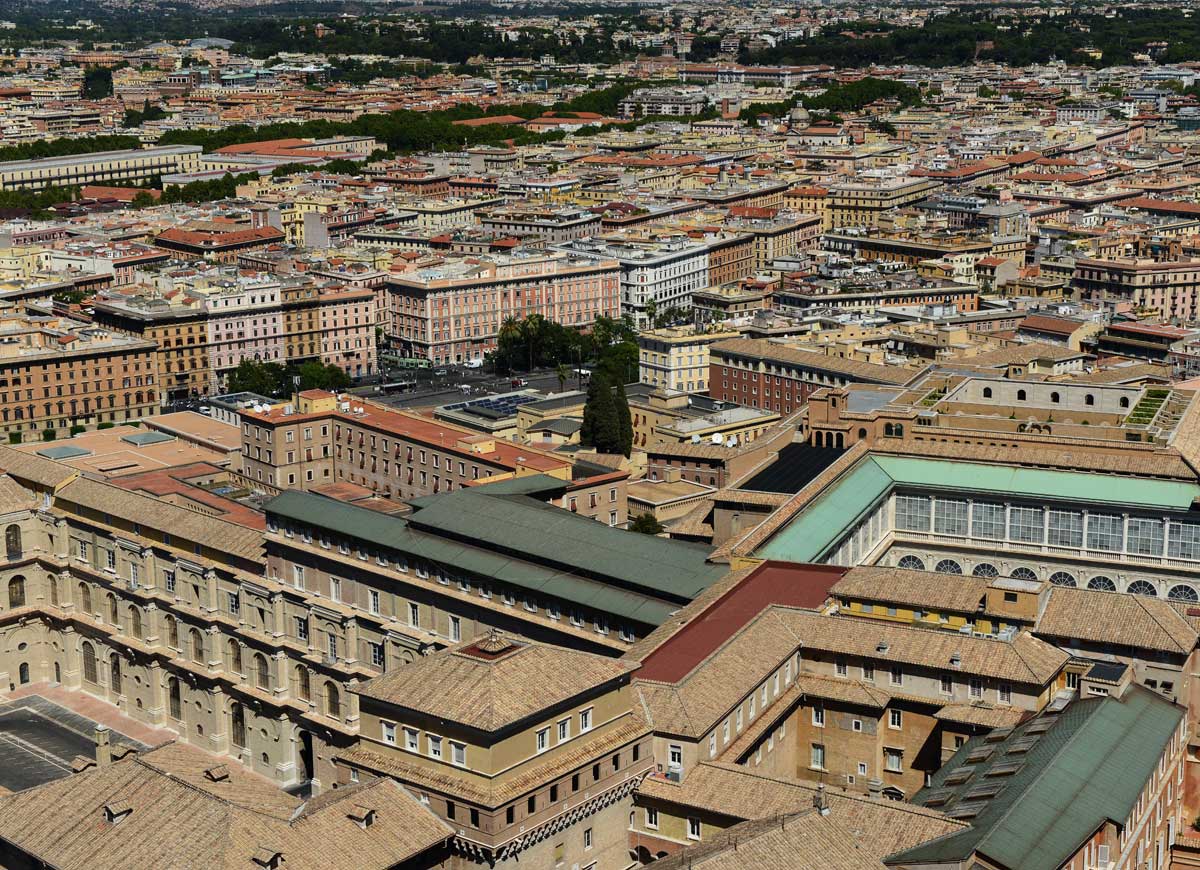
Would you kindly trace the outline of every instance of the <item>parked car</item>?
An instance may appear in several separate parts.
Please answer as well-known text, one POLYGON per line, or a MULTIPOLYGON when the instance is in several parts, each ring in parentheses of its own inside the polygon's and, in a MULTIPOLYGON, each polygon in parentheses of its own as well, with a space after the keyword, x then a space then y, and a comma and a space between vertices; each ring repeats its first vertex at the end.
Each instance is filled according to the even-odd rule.
POLYGON ((529 384, 525 379, 521 378, 513 378, 510 383, 511 388, 520 388, 525 387, 529 384))
POLYGON ((433 374, 436 376, 442 377, 446 376, 448 372, 446 368, 439 368, 434 370, 433 374))

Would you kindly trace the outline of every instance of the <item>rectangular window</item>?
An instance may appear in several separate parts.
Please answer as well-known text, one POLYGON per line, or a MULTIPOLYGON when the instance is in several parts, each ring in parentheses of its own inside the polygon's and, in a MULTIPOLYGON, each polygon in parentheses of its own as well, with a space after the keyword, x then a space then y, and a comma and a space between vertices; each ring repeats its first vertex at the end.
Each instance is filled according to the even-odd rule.
POLYGON ((570 726, 571 720, 568 718, 559 721, 557 724, 557 738, 560 743, 570 739, 570 726))
POLYGON ((645 826, 649 829, 657 830, 658 826, 658 809, 651 807, 647 807, 645 810, 645 826))
POLYGON ((848 665, 844 659, 838 659, 835 663, 835 672, 837 676, 844 677, 848 675, 848 665))
POLYGON ((824 770, 826 761, 825 754, 825 746, 822 744, 811 744, 810 767, 819 770, 824 770))
POLYGON ((382 643, 368 642, 369 651, 371 664, 382 669, 385 664, 385 660, 384 647, 382 643))
POLYGON ((972 528, 974 537, 990 539, 1003 539, 1005 535, 1005 506, 1001 504, 977 502, 972 505, 972 528))
POLYGON ((300 565, 293 565, 293 584, 294 588, 302 590, 305 588, 305 577, 304 566, 300 565))
POLYGON ((1127 522, 1127 549, 1130 554, 1143 555, 1158 557, 1162 555, 1163 547, 1163 520, 1155 519, 1131 517, 1127 522))
POLYGON ((812 708, 812 724, 817 727, 825 727, 825 712, 823 706, 817 705, 812 708))
POLYGON ((890 772, 901 772, 903 768, 902 760, 904 755, 900 749, 885 748, 884 752, 885 756, 885 769, 890 772))
POLYGON ((368 591, 369 612, 373 614, 379 614, 380 610, 380 593, 376 590, 373 589, 368 591))
POLYGON ((383 741, 388 744, 392 745, 396 744, 397 731, 395 723, 386 722, 381 723, 383 741))
POLYGON ((461 641, 461 621, 460 617, 454 616, 449 616, 449 639, 454 642, 461 641))
POLYGON ((697 840, 701 839, 702 833, 701 823, 699 819, 695 817, 688 817, 688 828, 687 835, 689 839, 697 840))
POLYGON ((419 605, 415 603, 409 603, 409 623, 411 627, 420 627, 420 612, 419 605))
POLYGON ((1117 515, 1090 513, 1087 518, 1087 547, 1092 550, 1118 552, 1123 548, 1124 530, 1124 517, 1117 515))
POLYGON ((940 678, 940 691, 944 694, 952 694, 953 690, 953 679, 948 675, 942 675, 940 678))
POLYGON ((862 672, 862 679, 866 681, 874 682, 874 668, 873 664, 863 664, 861 668, 862 672))
POLYGON ((902 723, 903 719, 901 710, 895 709, 889 709, 889 728, 896 729, 902 728, 902 723))
POLYGON ((890 671, 890 683, 893 685, 899 686, 903 684, 903 671, 901 667, 893 665, 890 671))
POLYGON ((1083 514, 1077 511, 1057 510, 1048 511, 1047 540, 1048 545, 1077 548, 1082 547, 1083 543, 1083 514))
POLYGON ((584 849, 587 850, 591 849, 593 844, 593 828, 587 828, 584 832, 584 849))
POLYGON ((415 729, 404 727, 405 748, 414 752, 418 751, 419 747, 419 732, 415 729))
POLYGON ((938 534, 960 537, 968 537, 968 503, 964 500, 956 500, 937 498, 935 502, 934 523, 934 531, 938 534))
POLYGON ((1011 507, 1009 513, 1009 536, 1013 541, 1033 543, 1042 543, 1044 539, 1044 512, 1042 508, 1026 507, 1011 507))
POLYGON ((338 655, 338 637, 332 634, 327 634, 327 643, 328 659, 336 661, 338 655))
POLYGON ((299 640, 306 641, 309 639, 309 625, 307 617, 295 617, 296 623, 296 635, 299 640))
POLYGON ((105 550, 105 558, 106 568, 111 571, 115 571, 116 563, 115 551, 111 550, 105 550))
POLYGON ((930 528, 930 517, 931 507, 929 497, 917 496, 896 495, 895 500, 895 523, 897 530, 928 532, 930 528))
POLYGON ((549 746, 549 728, 544 728, 536 731, 536 752, 543 752, 547 750, 549 746))
POLYGON ((169 593, 174 593, 176 589, 176 576, 174 570, 163 570, 164 590, 169 593))
POLYGON ((229 613, 236 615, 240 613, 240 597, 238 592, 227 592, 227 601, 229 613))
POLYGON ((999 702, 1003 704, 1010 704, 1012 700, 1012 692, 1011 685, 1003 682, 998 689, 998 694, 999 702))
POLYGON ((430 734, 428 737, 429 756, 436 759, 442 759, 442 737, 430 734))
POLYGON ((580 732, 583 733, 591 730, 592 726, 592 716, 593 712, 592 708, 588 708, 588 709, 581 711, 579 715, 580 725, 580 732))
POLYGON ((971 677, 969 683, 969 696, 974 699, 982 698, 983 692, 983 684, 981 679, 976 677, 971 677))
POLYGON ((1194 560, 1200 559, 1200 525, 1188 523, 1180 523, 1172 521, 1168 529, 1168 556, 1172 558, 1178 558, 1194 560))
POLYGON ((462 767, 466 765, 466 745, 462 743, 450 741, 451 751, 451 760, 454 765, 462 767))

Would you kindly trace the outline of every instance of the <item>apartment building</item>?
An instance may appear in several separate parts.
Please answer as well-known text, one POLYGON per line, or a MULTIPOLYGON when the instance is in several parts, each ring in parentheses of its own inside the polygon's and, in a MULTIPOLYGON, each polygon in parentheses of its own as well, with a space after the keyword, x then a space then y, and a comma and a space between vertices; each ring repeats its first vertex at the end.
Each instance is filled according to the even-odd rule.
POLYGON ((636 90, 621 101, 618 107, 619 115, 623 118, 636 118, 650 116, 693 116, 701 113, 709 103, 708 96, 702 88, 655 88, 636 90))
POLYGON ((166 174, 197 171, 200 167, 202 148, 198 146, 177 145, 120 151, 98 152, 0 163, 0 189, 19 189, 34 190, 46 187, 92 184, 125 184, 147 181, 154 177, 166 174))
POLYGON ((66 436, 72 427, 135 420, 157 411, 161 386, 154 343, 64 318, 8 313, 0 315, 0 429, 10 442, 37 439, 44 431, 66 436))
POLYGON ((871 227, 876 225, 881 213, 918 202, 940 187, 940 182, 919 178, 897 177, 847 182, 829 185, 826 203, 831 227, 835 229, 845 227, 871 227))
POLYGON ((93 318, 97 325, 154 343, 158 347, 156 379, 161 399, 165 401, 209 395, 215 388, 208 347, 207 311, 193 298, 185 297, 177 301, 155 296, 139 295, 97 302, 93 307, 93 318))
POLYGON ((283 362, 285 349, 279 281, 260 278, 234 281, 204 288, 203 304, 207 310, 207 347, 209 355, 209 366, 221 389, 225 383, 229 373, 244 360, 256 360, 266 362, 283 362))
POLYGON ((541 208, 524 205, 510 205, 478 214, 479 226, 496 233, 538 238, 549 244, 555 244, 597 234, 601 231, 601 213, 578 207, 541 208))
POLYGON ((313 390, 298 394, 293 402, 241 410, 243 476, 254 485, 272 491, 294 488, 310 489, 341 481, 360 486, 384 497, 402 501, 454 490, 491 477, 543 473, 567 481, 571 476, 571 460, 527 445, 518 445, 468 429, 439 422, 413 412, 399 410, 357 398, 313 390))
POLYGON ((574 866, 611 870, 629 866, 626 836, 635 787, 654 764, 649 727, 637 713, 629 679, 637 664, 520 639, 493 630, 473 640, 446 649, 354 687, 360 701, 360 735, 356 745, 338 758, 343 786, 367 774, 394 778, 415 794, 441 820, 456 831, 456 849, 492 866, 574 866))
POLYGON ((641 383, 668 390, 705 392, 708 388, 709 362, 709 347, 716 342, 739 337, 737 332, 719 330, 700 332, 691 327, 670 327, 643 332, 638 335, 639 355, 639 379, 641 383))
POLYGON ((631 314, 640 328, 648 325, 647 306, 652 301, 660 311, 673 307, 690 308, 692 293, 710 285, 709 268, 709 243, 681 235, 669 236, 665 239, 643 238, 622 235, 577 240, 556 248, 574 256, 601 262, 616 261, 619 267, 620 287, 620 314, 631 314))
POLYGON ((1082 299, 1108 308, 1124 303, 1139 309, 1156 311, 1163 319, 1176 318, 1180 321, 1193 321, 1200 317, 1197 305, 1200 294, 1200 261, 1186 260, 1164 261, 1135 258, 1078 258, 1070 282, 1082 299))
POLYGON ((906 383, 918 374, 914 370, 844 358, 770 340, 738 338, 716 343, 710 347, 709 393, 714 399, 777 412, 786 416, 804 407, 812 393, 822 388, 851 383, 898 385, 906 383))
POLYGON ((384 288, 390 305, 390 336, 400 344, 406 355, 424 357, 438 364, 475 361, 497 348, 500 326, 510 317, 521 320, 532 314, 581 330, 590 326, 598 316, 620 317, 619 266, 610 256, 591 258, 567 249, 547 252, 524 250, 485 256, 435 256, 409 261, 403 270, 392 274, 384 288))

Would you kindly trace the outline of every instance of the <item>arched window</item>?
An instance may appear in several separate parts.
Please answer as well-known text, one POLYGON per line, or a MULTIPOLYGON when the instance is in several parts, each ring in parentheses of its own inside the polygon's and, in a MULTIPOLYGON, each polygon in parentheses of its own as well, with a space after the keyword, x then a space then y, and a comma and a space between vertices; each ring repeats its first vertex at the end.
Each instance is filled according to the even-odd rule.
POLYGON ((93 613, 90 587, 86 584, 82 582, 78 584, 78 603, 81 611, 86 614, 90 615, 93 613))
POLYGON ((992 388, 986 386, 983 390, 983 398, 992 398, 993 393, 992 392, 992 388))
POLYGON ((925 570, 925 565, 921 559, 912 555, 905 555, 897 562, 897 567, 908 570, 925 570))
POLYGON ((137 639, 142 639, 143 635, 141 612, 137 607, 131 605, 128 610, 129 622, 129 632, 131 636, 137 639))
POLYGON ((1085 404, 1088 406, 1095 406, 1095 398, 1093 394, 1085 394, 1085 404))
POLYGON ((173 616, 168 615, 165 617, 166 625, 168 646, 174 649, 179 649, 179 643, 178 624, 173 616))
POLYGON ((1060 403, 1060 394, 1057 392, 1051 392, 1050 399, 1052 403, 1060 403))
POLYGON ((246 748, 246 730, 243 706, 237 702, 233 702, 230 709, 231 715, 231 741, 233 745, 242 748, 246 748))
POLYGON ((110 655, 110 687, 113 693, 118 694, 122 694, 121 662, 119 655, 115 652, 110 655))
POLYGON ((858 439, 862 440, 866 439, 867 435, 867 430, 864 428, 858 428, 858 439))
POLYGON ((957 561, 950 559, 943 559, 936 564, 934 569, 936 573, 951 574, 961 574, 963 570, 957 561))
POLYGON ((168 679, 169 714, 173 720, 182 720, 182 709, 180 685, 176 678, 172 677, 168 679))
POLYGON ((1076 578, 1068 572, 1058 571, 1050 575, 1049 582, 1057 586, 1076 587, 1076 578))
POLYGON ((989 563, 979 563, 972 569, 972 576, 988 578, 997 577, 999 572, 995 566, 989 563))
POLYGON ((1190 586, 1181 584, 1172 587, 1168 593, 1168 599, 1192 602, 1200 601, 1200 596, 1194 588, 1190 586))
POLYGON ((57 578, 52 575, 48 579, 48 585, 50 602, 51 606, 60 606, 57 578))
POLYGON ((197 629, 193 628, 190 632, 191 650, 192 661, 199 663, 203 663, 205 659, 204 639, 202 633, 197 629))
POLYGON ((894 427, 894 433, 895 437, 903 437, 904 431, 903 424, 897 423, 894 427))
POLYGON ((1128 586, 1126 591, 1129 593, 1151 597, 1156 597, 1157 591, 1155 587, 1150 583, 1144 580, 1136 580, 1128 586))
POLYGON ((22 544, 21 529, 17 524, 13 524, 6 527, 5 534, 5 550, 8 561, 15 561, 21 559, 23 551, 22 544))
POLYGON ((243 674, 243 667, 241 645, 235 639, 229 639, 227 647, 227 666, 229 670, 239 674, 243 674))
POLYGON ((1017 391, 1017 401, 1026 401, 1026 391, 1022 389, 1017 391))
POLYGON ((1124 408, 1128 408, 1130 404, 1130 399, 1124 396, 1119 398, 1119 407, 1124 408))
POLYGON ((83 676, 83 681, 95 684, 98 682, 97 677, 97 665, 96 656, 94 648, 90 642, 84 641, 81 645, 81 652, 83 676))
POLYGON ((309 671, 301 665, 297 665, 295 669, 296 691, 298 698, 308 702, 311 698, 309 671))
POLYGON ((1037 576, 1035 572, 1028 568, 1023 566, 1015 569, 1011 572, 1010 576, 1014 579, 1033 581, 1037 581, 1037 576))
POLYGON ((108 616, 108 621, 114 625, 119 625, 119 609, 117 600, 114 594, 110 592, 106 596, 108 616))
POLYGON ((894 429, 893 424, 889 423, 885 423, 884 428, 884 437, 894 437, 894 429))
POLYGON ((19 676, 18 680, 19 684, 24 685, 30 683, 30 671, 29 664, 22 662, 19 666, 18 672, 19 676))
POLYGON ((258 687, 263 689, 270 690, 271 686, 271 678, 268 660, 265 656, 260 653, 255 655, 256 682, 258 687))
POLYGON ((326 713, 333 717, 340 717, 341 715, 339 690, 334 683, 327 681, 325 685, 326 709, 326 713))
POLYGON ((1116 584, 1108 577, 1099 575, 1092 578, 1088 581, 1087 588, 1093 590, 1114 592, 1116 589, 1116 584))
POLYGON ((8 606, 11 608, 23 607, 26 602, 26 593, 25 580, 23 576, 18 575, 14 577, 9 581, 8 588, 8 606))

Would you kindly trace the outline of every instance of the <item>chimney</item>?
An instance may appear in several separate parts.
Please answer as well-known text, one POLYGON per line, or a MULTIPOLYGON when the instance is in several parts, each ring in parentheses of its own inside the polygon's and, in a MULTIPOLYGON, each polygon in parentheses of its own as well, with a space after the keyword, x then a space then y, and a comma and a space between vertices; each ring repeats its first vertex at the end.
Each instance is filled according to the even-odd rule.
POLYGON ((819 783, 813 801, 813 806, 820 815, 825 816, 829 815, 830 809, 824 783, 819 783))
POLYGON ((101 725, 97 725, 94 732, 94 739, 96 747, 96 760, 97 766, 102 768, 111 765, 112 761, 112 749, 110 743, 110 730, 107 726, 101 725))
POLYGON ((883 784, 881 780, 872 778, 868 782, 868 792, 871 797, 882 797, 883 784))

